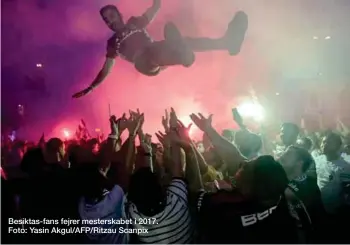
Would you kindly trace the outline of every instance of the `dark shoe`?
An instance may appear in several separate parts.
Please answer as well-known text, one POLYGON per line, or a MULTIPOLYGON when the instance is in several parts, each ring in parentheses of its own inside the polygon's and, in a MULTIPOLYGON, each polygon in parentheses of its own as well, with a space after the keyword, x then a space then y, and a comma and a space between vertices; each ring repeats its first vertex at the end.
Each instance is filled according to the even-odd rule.
POLYGON ((174 55, 178 56, 180 64, 186 67, 190 66, 194 63, 195 59, 195 55, 194 53, 186 43, 177 27, 176 27, 174 23, 170 22, 168 22, 165 26, 164 30, 164 34, 166 42, 168 42, 171 49, 174 50, 174 55))
POLYGON ((248 28, 248 18, 247 14, 241 11, 240 11, 235 14, 235 15, 231 22, 229 23, 228 28, 224 37, 227 43, 227 48, 231 56, 232 55, 236 55, 240 52, 242 44, 244 40, 246 32, 248 28))

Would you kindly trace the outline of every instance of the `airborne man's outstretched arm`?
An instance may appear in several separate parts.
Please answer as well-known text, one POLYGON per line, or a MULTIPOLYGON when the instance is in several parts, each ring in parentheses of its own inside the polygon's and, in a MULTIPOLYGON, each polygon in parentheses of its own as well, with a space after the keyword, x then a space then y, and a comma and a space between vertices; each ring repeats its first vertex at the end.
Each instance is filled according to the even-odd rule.
POLYGON ((96 87, 104 81, 107 76, 110 72, 113 67, 115 62, 113 58, 109 58, 107 57, 104 64, 102 68, 94 80, 89 87, 73 95, 73 98, 78 98, 83 96, 89 93, 96 87))
POLYGON ((152 22, 155 17, 160 9, 161 5, 161 0, 153 0, 153 3, 151 7, 147 9, 145 13, 141 16, 145 19, 145 26, 152 22))

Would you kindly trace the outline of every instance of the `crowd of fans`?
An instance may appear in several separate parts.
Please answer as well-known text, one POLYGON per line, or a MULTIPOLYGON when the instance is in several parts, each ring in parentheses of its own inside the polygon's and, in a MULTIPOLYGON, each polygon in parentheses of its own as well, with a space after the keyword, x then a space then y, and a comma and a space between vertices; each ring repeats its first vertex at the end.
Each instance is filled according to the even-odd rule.
POLYGON ((212 126, 212 116, 206 117, 201 114, 190 114, 192 121, 203 133, 203 141, 195 142, 188 136, 189 129, 177 117, 173 109, 162 118, 163 131, 155 134, 159 143, 153 143, 152 136, 143 132, 144 114, 138 111, 130 111, 130 116, 110 117, 111 131, 107 139, 88 137, 84 128, 80 128, 74 140, 63 141, 56 137, 46 141, 43 136, 37 144, 17 140, 12 142, 5 137, 2 143, 1 179, 2 189, 1 205, 2 209, 2 243, 99 243, 103 244, 126 243, 176 243, 181 244, 196 243, 350 243, 350 237, 347 233, 350 199, 349 193, 350 175, 350 135, 343 124, 343 130, 329 130, 318 133, 309 133, 292 123, 282 123, 280 137, 281 143, 277 144, 262 131, 254 133, 247 128, 239 114, 235 113, 235 120, 240 129, 232 133, 228 131, 221 135, 212 126), (97 228, 98 232, 68 232, 64 235, 52 232, 53 227, 68 228, 66 224, 50 222, 36 224, 30 220, 63 220, 81 220, 68 226, 75 228, 86 226, 97 228), (9 231, 16 228, 27 229, 26 233, 14 233, 9 231), (127 139, 123 142, 120 135, 125 131, 129 132, 127 139), (20 222, 9 223, 10 217, 20 222), (49 228, 51 232, 45 232, 42 227, 49 228))

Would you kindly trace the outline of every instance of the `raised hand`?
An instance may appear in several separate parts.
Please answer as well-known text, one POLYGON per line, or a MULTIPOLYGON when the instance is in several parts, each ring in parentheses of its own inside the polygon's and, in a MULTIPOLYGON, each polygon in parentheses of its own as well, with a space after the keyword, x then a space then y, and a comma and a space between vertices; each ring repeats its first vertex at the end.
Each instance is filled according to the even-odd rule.
POLYGON ((162 124, 166 133, 167 132, 169 131, 169 114, 167 110, 165 110, 165 116, 162 116, 162 124))
POLYGON ((137 117, 141 116, 141 114, 138 108, 136 111, 129 110, 130 115, 133 117, 137 117))
POLYGON ((171 107, 170 116, 169 123, 170 129, 177 128, 178 124, 178 120, 175 110, 172 108, 171 107))
POLYGON ((71 97, 73 98, 78 98, 82 97, 86 95, 92 91, 91 87, 89 87, 85 89, 76 93, 71 97))
POLYGON ((170 145, 170 140, 169 135, 165 134, 164 134, 160 131, 157 132, 159 133, 155 133, 156 136, 159 141, 163 146, 165 148, 169 147, 170 145))
MULTIPOLYGON (((141 127, 138 129, 137 133, 140 140, 141 141, 143 141, 144 137, 143 130, 142 131, 142 126, 144 123, 144 116, 141 122, 141 127)), ((129 110, 130 115, 134 118, 140 117, 141 115, 140 111, 138 108, 136 112, 135 111, 129 110)))
POLYGON ((128 130, 130 135, 135 136, 139 129, 141 128, 144 121, 144 115, 143 112, 140 116, 134 117, 131 114, 130 117, 128 120, 127 127, 128 130))
POLYGON ((187 126, 187 127, 179 120, 178 119, 178 124, 177 131, 179 136, 182 140, 191 141, 189 134, 189 132, 192 126, 192 123, 187 126))
POLYGON ((151 146, 152 141, 150 140, 152 140, 152 136, 149 134, 145 134, 144 138, 140 143, 142 147, 146 154, 147 153, 152 153, 152 144, 151 146))
POLYGON ((240 126, 243 125, 243 120, 240 114, 241 113, 239 113, 237 108, 233 108, 232 111, 234 121, 240 126))
POLYGON ((110 127, 112 136, 113 135, 119 135, 118 125, 117 120, 115 115, 112 115, 109 120, 110 122, 110 127))
POLYGON ((193 113, 190 116, 191 119, 198 128, 205 132, 207 129, 211 128, 212 120, 212 114, 207 118, 206 118, 200 113, 197 115, 193 113))
POLYGON ((127 114, 123 113, 122 117, 121 117, 117 120, 118 124, 118 129, 119 135, 121 135, 123 131, 127 128, 128 122, 128 118, 127 120, 126 115, 127 114))
POLYGON ((182 147, 187 148, 185 147, 190 147, 192 143, 192 141, 189 136, 189 131, 192 125, 191 123, 187 128, 181 121, 178 120, 178 122, 176 130, 171 130, 168 134, 171 142, 178 144, 182 147))
POLYGON ((110 122, 111 134, 120 136, 122 133, 127 127, 128 122, 126 118, 125 113, 124 113, 121 118, 118 119, 117 120, 115 115, 112 115, 110 118, 110 122))

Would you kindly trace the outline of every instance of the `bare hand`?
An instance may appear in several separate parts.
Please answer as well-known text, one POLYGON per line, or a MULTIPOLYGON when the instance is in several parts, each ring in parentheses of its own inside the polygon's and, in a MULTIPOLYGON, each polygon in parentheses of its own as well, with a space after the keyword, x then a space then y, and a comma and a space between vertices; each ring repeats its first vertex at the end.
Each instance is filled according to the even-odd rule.
POLYGON ((190 116, 191 119, 195 124, 198 128, 205 132, 207 129, 211 128, 212 120, 212 114, 207 118, 206 118, 200 113, 197 115, 193 113, 190 116))
POLYGON ((187 128, 179 119, 178 121, 178 125, 177 130, 178 128, 178 134, 181 139, 189 142, 191 141, 189 134, 189 132, 192 126, 192 123, 187 126, 187 128))
POLYGON ((170 127, 170 129, 175 128, 177 128, 178 123, 178 119, 175 111, 173 108, 171 108, 170 115, 169 123, 170 127))
POLYGON ((241 113, 239 113, 237 108, 235 108, 231 111, 233 112, 233 117, 235 122, 240 126, 244 125, 243 124, 243 120, 240 114, 241 113))
POLYGON ((123 131, 127 128, 128 122, 128 118, 127 120, 126 115, 127 114, 123 113, 122 117, 117 120, 118 124, 118 127, 119 135, 121 135, 123 131))
POLYGON ((141 145, 143 149, 145 152, 146 153, 152 153, 152 144, 151 146, 152 140, 151 142, 152 136, 148 134, 146 134, 143 141, 141 141, 141 145))
POLYGON ((163 146, 165 148, 169 147, 170 145, 170 140, 169 136, 170 135, 164 134, 160 131, 157 132, 159 133, 155 133, 155 134, 159 141, 163 146))
POLYGON ((139 129, 141 128, 144 121, 144 115, 143 112, 140 116, 134 117, 130 114, 130 117, 127 124, 127 127, 130 135, 135 136, 139 129))
MULTIPOLYGON (((144 136, 142 128, 142 126, 144 123, 144 117, 142 117, 142 121, 140 122, 141 124, 141 128, 140 126, 137 132, 138 136, 140 140, 140 142, 144 140, 144 136)), ((141 116, 141 113, 139 109, 137 109, 136 113, 135 111, 129 110, 130 116, 134 118, 137 118, 141 116)))
POLYGON ((178 144, 182 147, 186 148, 191 146, 192 142, 192 141, 189 136, 189 131, 192 125, 191 123, 187 128, 179 119, 178 122, 176 130, 173 130, 169 132, 169 137, 172 142, 178 144))
POLYGON ((141 116, 141 114, 138 108, 137 111, 135 111, 129 110, 130 115, 135 118, 141 116))
POLYGON ((110 120, 110 124, 111 134, 114 135, 119 135, 118 125, 117 120, 115 115, 112 115, 109 120, 110 120))
POLYGON ((91 92, 93 90, 89 87, 79 92, 76 93, 71 97, 75 98, 79 98, 84 96, 91 92))
POLYGON ((165 116, 162 116, 162 124, 164 128, 165 132, 168 132, 169 128, 169 114, 167 110, 165 110, 165 116))

